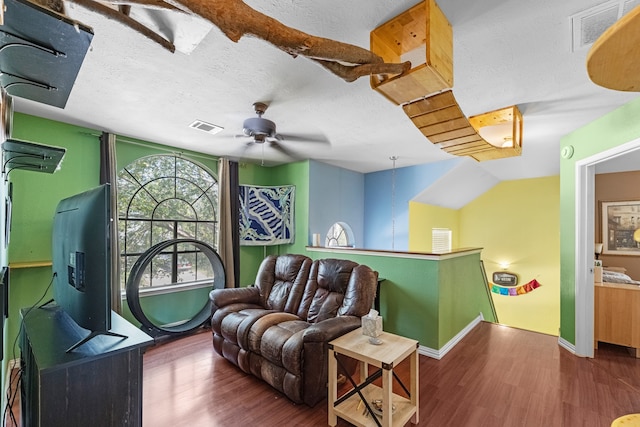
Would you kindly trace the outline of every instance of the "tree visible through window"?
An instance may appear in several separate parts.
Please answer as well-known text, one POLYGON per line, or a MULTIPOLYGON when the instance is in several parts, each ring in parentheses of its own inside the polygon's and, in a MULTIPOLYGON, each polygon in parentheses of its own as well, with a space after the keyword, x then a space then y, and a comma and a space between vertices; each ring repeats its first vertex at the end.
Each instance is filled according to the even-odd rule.
MULTIPOLYGON (((127 278, 136 260, 150 247, 160 242, 172 239, 183 238, 197 239, 217 248, 218 184, 216 179, 204 168, 189 160, 171 155, 155 155, 138 159, 121 170, 118 175, 118 220, 121 261, 121 289, 125 289, 127 278)), ((197 283, 212 277, 211 264, 206 257, 192 245, 175 245, 153 258, 138 288, 170 288, 179 283, 197 283)))

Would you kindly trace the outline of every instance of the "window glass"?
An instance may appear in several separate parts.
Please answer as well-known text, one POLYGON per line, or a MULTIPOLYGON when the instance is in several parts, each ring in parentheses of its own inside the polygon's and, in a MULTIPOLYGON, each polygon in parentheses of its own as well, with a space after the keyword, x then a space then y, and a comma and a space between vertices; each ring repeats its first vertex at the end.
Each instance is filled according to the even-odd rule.
POLYGON ((355 241, 351 227, 347 223, 343 222, 336 222, 330 227, 325 240, 325 247, 355 247, 355 241))
MULTIPOLYGON (((121 258, 121 289, 125 289, 129 273, 140 255, 153 245, 168 240, 179 238, 190 238, 202 241, 217 249, 218 211, 218 182, 205 168, 189 160, 171 155, 156 155, 138 159, 121 170, 118 175, 118 224, 121 258)), ((175 285, 200 281, 212 277, 213 272, 209 260, 192 245, 178 245, 168 248, 153 259, 140 282, 139 288, 168 287, 175 285)))

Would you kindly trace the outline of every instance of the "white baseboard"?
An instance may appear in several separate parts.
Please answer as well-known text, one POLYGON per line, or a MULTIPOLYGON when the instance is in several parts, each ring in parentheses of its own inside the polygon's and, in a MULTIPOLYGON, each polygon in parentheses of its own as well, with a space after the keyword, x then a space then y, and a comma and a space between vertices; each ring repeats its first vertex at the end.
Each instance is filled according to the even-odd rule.
POLYGON ((480 322, 484 320, 483 314, 481 312, 478 316, 457 334, 441 348, 437 350, 424 346, 419 346, 418 353, 438 360, 442 359, 446 354, 454 348, 456 344, 460 342, 467 334, 477 326, 480 322))
POLYGON ((558 340, 558 345, 565 349, 573 354, 576 354, 576 348, 574 344, 572 344, 561 337, 559 337, 558 340))

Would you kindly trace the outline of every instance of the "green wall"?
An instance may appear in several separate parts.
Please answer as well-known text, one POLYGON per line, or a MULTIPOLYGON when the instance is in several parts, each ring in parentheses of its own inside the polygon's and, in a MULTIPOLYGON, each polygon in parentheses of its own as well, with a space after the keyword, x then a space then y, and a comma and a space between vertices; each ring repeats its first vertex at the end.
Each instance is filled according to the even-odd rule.
POLYGON ((308 196, 308 181, 309 161, 302 161, 275 167, 265 167, 244 163, 240 164, 239 173, 240 184, 273 185, 296 185, 295 204, 295 238, 294 243, 286 245, 270 246, 240 246, 240 273, 239 286, 248 286, 253 284, 260 264, 266 255, 284 253, 304 253, 308 226, 309 201, 308 196))
POLYGON ((438 351, 481 313, 487 321, 495 321, 486 287, 484 287, 479 254, 471 254, 459 257, 440 260, 392 257, 374 253, 370 254, 353 253, 348 250, 338 250, 330 252, 311 250, 305 254, 314 259, 328 258, 347 259, 367 265, 378 272, 380 278, 385 278, 380 287, 380 313, 383 318, 383 330, 418 340, 421 345, 438 351))
POLYGON ((560 150, 571 145, 574 151, 572 157, 568 159, 562 158, 560 165, 560 255, 561 262, 560 337, 575 345, 575 263, 576 257, 575 252, 576 236, 575 232, 576 222, 575 200, 576 194, 575 170, 576 162, 636 139, 640 137, 640 97, 561 139, 560 150))
MULTIPOLYGON (((15 170, 9 174, 13 187, 13 223, 8 257, 10 263, 51 260, 51 238, 52 224, 55 208, 61 199, 99 185, 99 131, 16 113, 14 117, 13 136, 18 139, 67 148, 67 152, 59 170, 53 174, 47 174, 15 170)), ((52 274, 51 267, 12 269, 10 275, 9 317, 5 331, 4 350, 9 355, 5 362, 18 356, 12 347, 19 330, 19 310, 24 307, 30 307, 40 300, 44 302, 51 298, 52 293, 49 288, 52 274)), ((145 313, 149 318, 164 322, 174 322, 188 318, 202 307, 203 303, 198 303, 204 296, 202 289, 180 293, 180 303, 176 303, 175 296, 156 295, 143 298, 145 313), (168 298, 173 298, 172 304, 165 303, 168 298)), ((169 147, 121 137, 117 144, 117 165, 119 169, 136 159, 148 155, 174 153, 173 149, 169 147)), ((263 257, 262 248, 243 251, 241 258, 249 267, 242 271, 241 277, 252 277, 245 283, 251 283, 259 264, 263 257)), ((217 176, 217 159, 200 153, 182 152, 183 156, 201 165, 217 176)), ((240 170, 241 181, 248 182, 267 177, 266 168, 244 165, 240 170)), ((132 322, 138 324, 123 301, 123 316, 132 322)))
MULTIPOLYGON (((10 264, 21 262, 51 261, 51 238, 52 224, 55 208, 61 199, 96 186, 99 182, 99 145, 95 131, 16 113, 13 120, 13 137, 19 139, 57 146, 64 147, 67 151, 60 170, 52 174, 15 170, 9 174, 9 179, 13 186, 13 207, 11 237, 8 254, 10 264)), ((51 283, 52 275, 50 266, 34 268, 12 269, 10 273, 9 306, 9 318, 7 322, 7 344, 13 345, 19 329, 19 309, 50 300, 52 293, 48 287, 51 283)), ((5 347, 6 352, 13 358, 14 349, 5 347)))
POLYGON ((291 244, 281 246, 273 248, 281 253, 304 253, 305 249, 308 244, 307 238, 309 231, 308 217, 309 217, 309 161, 302 161, 284 165, 274 168, 266 185, 280 185, 293 184, 296 186, 295 205, 295 241, 291 244))

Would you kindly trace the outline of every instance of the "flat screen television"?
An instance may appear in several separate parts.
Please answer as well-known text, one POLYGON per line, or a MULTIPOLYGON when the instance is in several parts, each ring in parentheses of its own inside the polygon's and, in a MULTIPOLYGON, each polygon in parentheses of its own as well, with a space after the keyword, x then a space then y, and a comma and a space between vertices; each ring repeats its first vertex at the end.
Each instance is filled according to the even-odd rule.
POLYGON ((52 240, 52 261, 54 277, 53 296, 55 301, 78 326, 91 332, 67 351, 71 351, 98 335, 120 335, 111 333, 111 304, 110 233, 112 222, 110 203, 110 184, 104 184, 98 187, 59 201, 54 217, 52 240))

